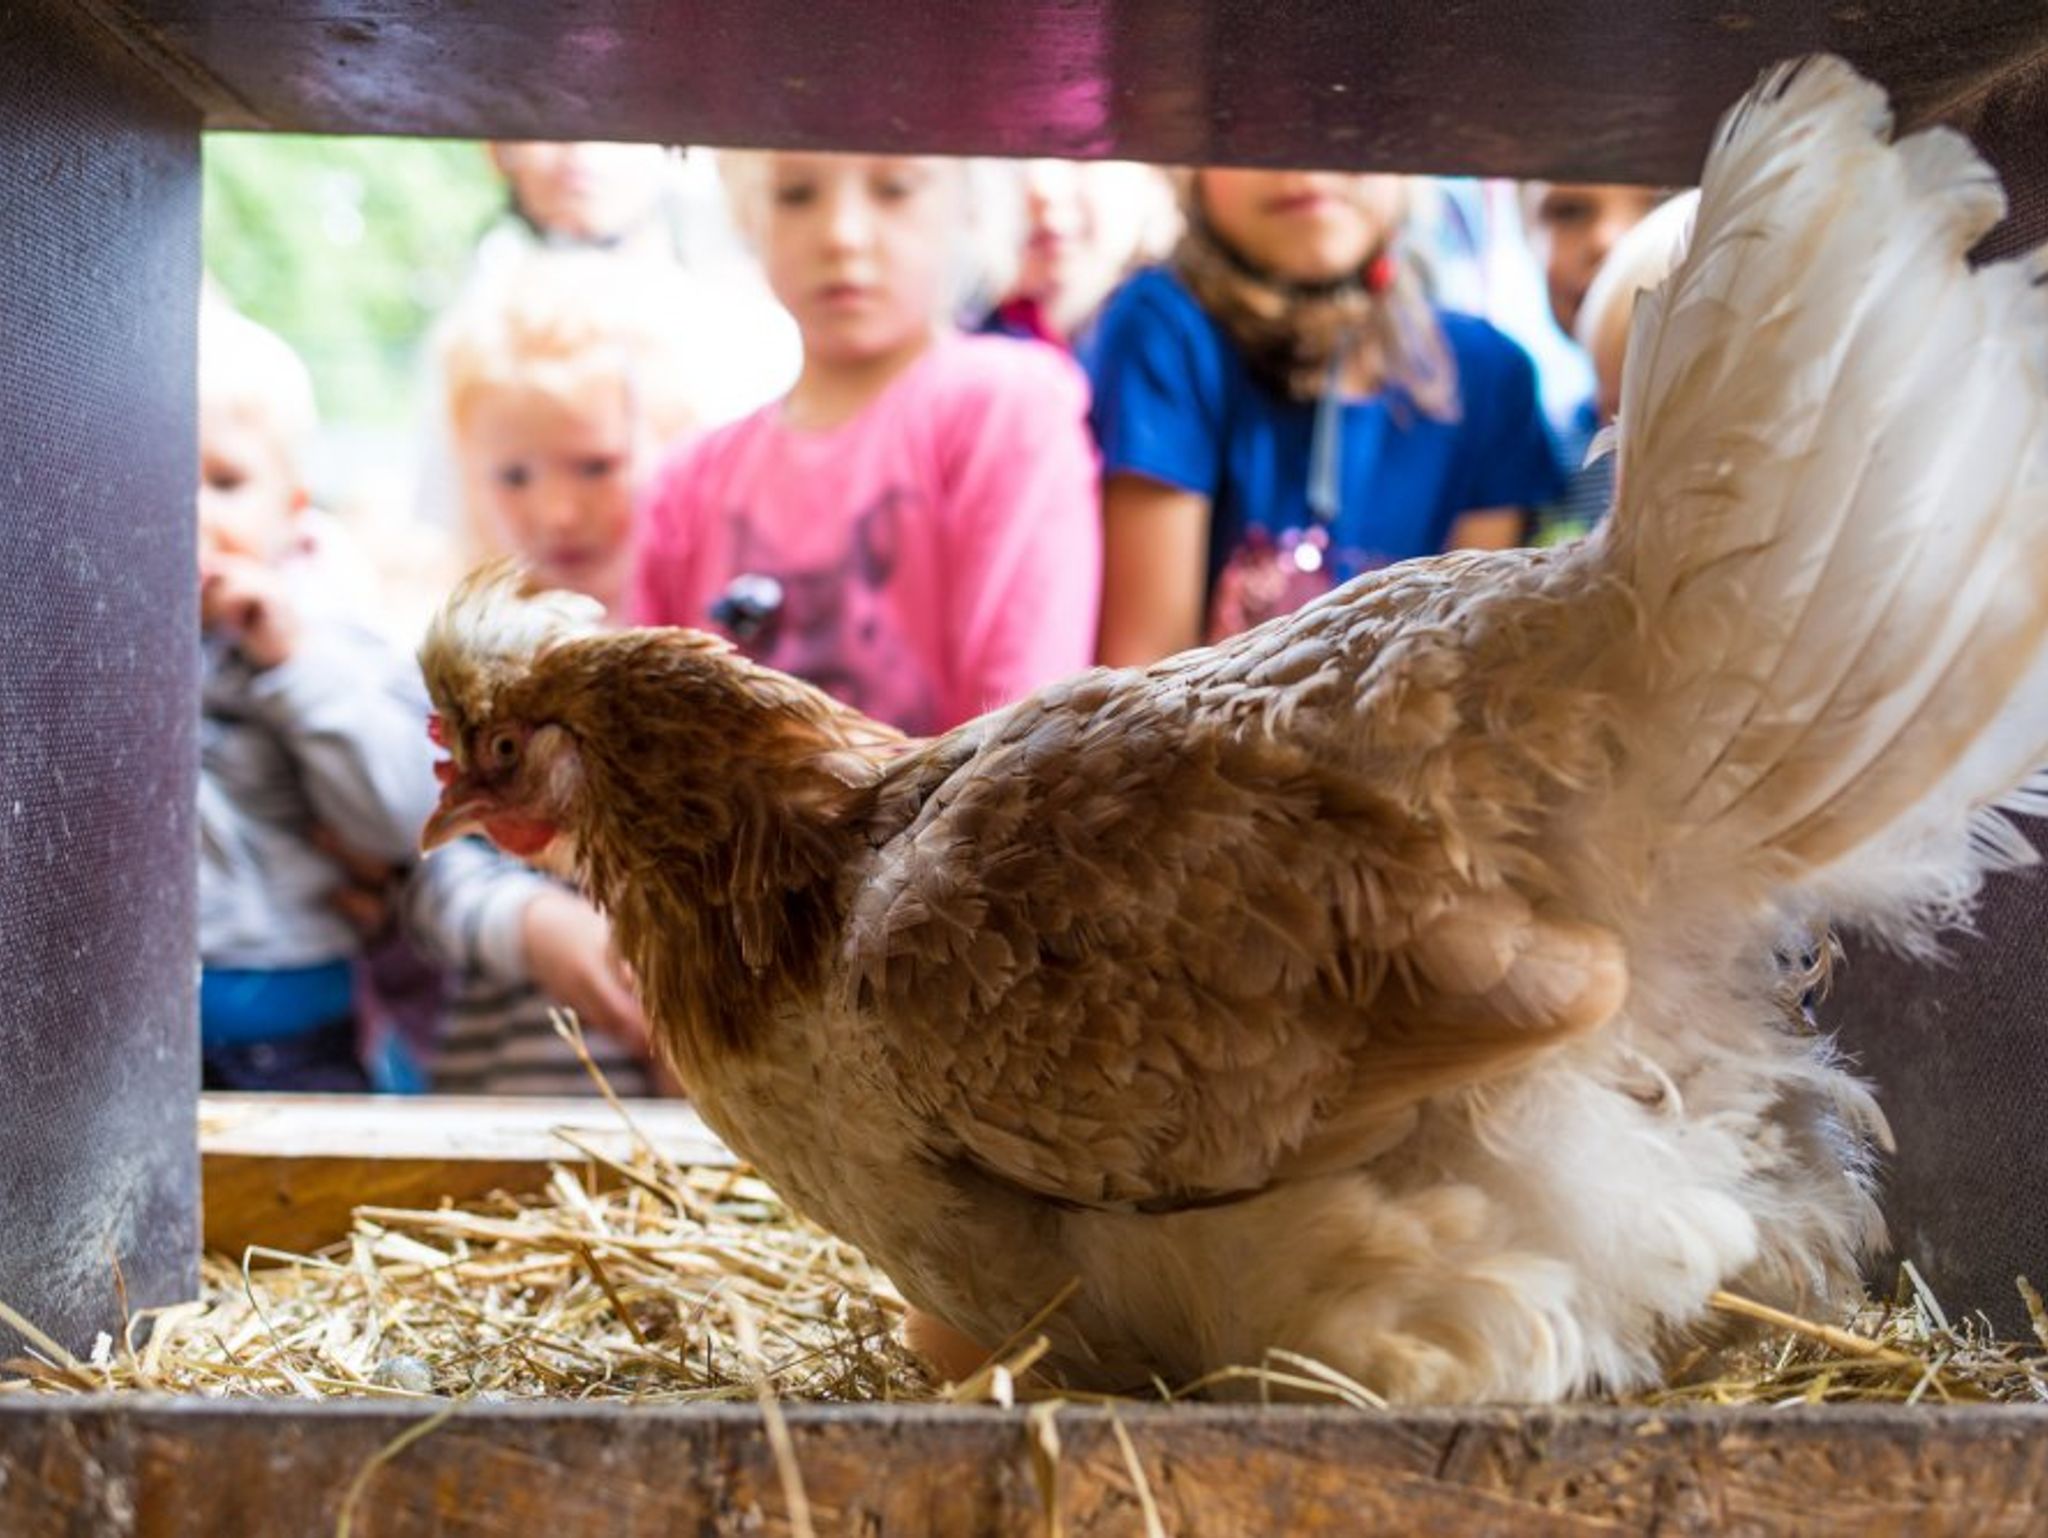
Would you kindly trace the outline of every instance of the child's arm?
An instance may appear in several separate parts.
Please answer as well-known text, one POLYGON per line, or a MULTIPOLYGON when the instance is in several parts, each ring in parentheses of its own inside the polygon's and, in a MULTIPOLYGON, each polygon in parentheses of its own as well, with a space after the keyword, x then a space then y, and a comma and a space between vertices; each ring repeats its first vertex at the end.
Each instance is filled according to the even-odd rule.
POLYGON ((421 863, 409 880, 400 910, 407 932, 434 961, 456 973, 504 988, 533 986, 550 1001, 574 1011, 585 1025, 618 1039, 645 1055, 649 1052, 649 1027, 612 951, 608 921, 582 897, 472 838, 446 846, 421 863))
POLYGON ((1107 476, 1103 487, 1104 591, 1096 660, 1111 667, 1141 666, 1195 646, 1201 639, 1210 516, 1208 497, 1128 472, 1107 476))
POLYGON ((1092 661, 1101 589, 1102 553, 1095 457, 1085 424, 1086 386, 1072 362, 1049 349, 1018 345, 1013 370, 976 382, 983 387, 956 404, 943 517, 951 569, 947 600, 952 661, 947 716, 953 722, 1019 698, 1042 684, 1087 668, 1092 661))
POLYGON ((1208 550, 1226 428, 1219 345, 1191 298, 1158 273, 1142 275, 1111 300, 1098 334, 1091 420, 1102 449, 1105 568, 1098 660, 1110 666, 1141 666, 1199 643, 1208 601, 1208 550))
POLYGON ((415 671, 374 636, 346 625, 304 624, 288 657, 255 675, 248 686, 248 708, 277 734, 294 761, 315 820, 358 853, 405 865, 417 857, 419 833, 439 797, 425 728, 427 705, 415 671))
POLYGON ((1462 509, 1450 523, 1443 543, 1446 549, 1503 549, 1522 543, 1527 532, 1531 508, 1556 499, 1564 489, 1542 413, 1534 365, 1524 351, 1507 337, 1486 326, 1468 346, 1461 389, 1465 411, 1467 472, 1462 509))
POLYGON ((1520 506, 1472 509, 1459 514, 1452 523, 1445 549, 1456 550, 1502 550, 1521 544, 1529 519, 1529 512, 1520 506))
POLYGON ((476 840, 461 838, 421 861, 408 879, 399 910, 407 932, 426 954, 450 971, 508 988, 531 982, 523 950, 521 930, 526 907, 551 884, 548 878, 476 840))

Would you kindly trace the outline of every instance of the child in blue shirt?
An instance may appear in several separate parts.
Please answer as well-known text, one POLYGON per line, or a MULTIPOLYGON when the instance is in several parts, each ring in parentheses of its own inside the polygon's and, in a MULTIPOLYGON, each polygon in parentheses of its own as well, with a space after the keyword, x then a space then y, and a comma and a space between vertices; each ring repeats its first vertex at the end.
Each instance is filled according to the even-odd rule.
POLYGON ((1404 198, 1399 177, 1204 169, 1185 182, 1188 230, 1169 265, 1140 273, 1113 298, 1102 318, 1094 362, 1093 424, 1103 453, 1106 560, 1100 660, 1132 666, 1251 626, 1367 569, 1453 547, 1504 547, 1520 539, 1529 508, 1555 495, 1558 485, 1529 359, 1488 323, 1431 308, 1391 249, 1404 198))

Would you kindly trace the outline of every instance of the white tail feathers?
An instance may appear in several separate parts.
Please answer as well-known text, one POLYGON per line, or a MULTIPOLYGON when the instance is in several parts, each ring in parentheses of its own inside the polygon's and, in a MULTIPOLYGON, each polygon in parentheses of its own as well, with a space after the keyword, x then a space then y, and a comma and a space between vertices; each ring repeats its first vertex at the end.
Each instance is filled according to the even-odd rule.
POLYGON ((1850 917, 1949 916, 1985 866, 2022 859, 2025 844, 1984 824, 1979 810, 2009 796, 2048 758, 2048 299, 2038 262, 1969 269, 1965 254, 2005 207, 1994 176, 1959 135, 1939 128, 1893 144, 1883 94, 1838 60, 1811 57, 1772 70, 1725 119, 1707 164, 1692 249, 1670 280, 1639 303, 1624 372, 1618 514, 1606 534, 1608 557, 1638 598, 1646 642, 1629 680, 1655 742, 1642 810, 1678 840, 1677 869, 1705 861, 1811 889, 1850 917))

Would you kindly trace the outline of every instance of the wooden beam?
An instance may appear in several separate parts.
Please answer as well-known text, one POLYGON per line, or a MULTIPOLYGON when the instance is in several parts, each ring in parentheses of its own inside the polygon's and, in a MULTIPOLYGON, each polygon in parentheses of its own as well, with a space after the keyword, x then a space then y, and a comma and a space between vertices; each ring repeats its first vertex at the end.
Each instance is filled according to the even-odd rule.
MULTIPOLYGON (((527 1193, 543 1186, 550 1166, 582 1157, 556 1131, 564 1128, 601 1153, 623 1161, 630 1156, 632 1136, 606 1104, 590 1098, 413 1097, 210 1094, 202 1096, 199 1115, 205 1245, 237 1257, 251 1244, 303 1253, 344 1237, 357 1205, 424 1206, 484 1196, 494 1190, 527 1193)), ((633 1121, 654 1144, 678 1163, 723 1166, 735 1161, 690 1105, 678 1102, 631 1102, 633 1121)))
POLYGON ((92 12, 206 112, 208 127, 500 137, 637 138, 704 144, 1123 157, 1167 162, 1305 165, 1679 183, 1695 177, 1712 123, 1768 62, 1819 48, 1842 53, 1893 90, 1902 121, 1917 122, 1977 96, 2048 49, 2048 11, 2036 0, 1945 0, 1940 4, 1742 0, 1696 5, 1667 0, 1293 0, 1004 0, 755 0, 743 5, 674 0, 495 0, 489 5, 419 6, 357 0, 87 0, 92 12))
MULTIPOLYGON (((2034 1534, 2048 1524, 2048 1408, 1798 1407, 1778 1411, 1658 1413, 1609 1409, 1439 1411, 1397 1415, 1253 1407, 1065 1409, 1056 1416, 1057 1456, 1030 1411, 790 1407, 784 1412, 817 1532, 879 1538, 1144 1535, 1147 1525, 1133 1458, 1164 1531, 1187 1538, 1429 1533, 1434 1535, 1747 1534, 2034 1534), (1049 1485, 1059 1522, 1050 1526, 1043 1498, 1049 1485)), ((435 1423, 436 1410, 356 1402, 222 1404, 104 1399, 0 1401, 0 1533, 265 1538, 336 1531, 345 1509, 354 1538, 522 1534, 583 1538, 633 1533, 784 1534, 791 1532, 772 1450, 752 1407, 465 1406, 435 1423)))

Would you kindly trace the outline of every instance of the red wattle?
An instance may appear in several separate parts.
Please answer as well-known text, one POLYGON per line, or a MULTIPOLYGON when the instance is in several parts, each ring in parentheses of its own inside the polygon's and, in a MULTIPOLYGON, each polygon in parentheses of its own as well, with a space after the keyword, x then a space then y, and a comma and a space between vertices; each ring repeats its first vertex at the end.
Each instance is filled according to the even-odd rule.
POLYGON ((542 821, 511 817, 486 818, 481 823, 487 835, 505 852, 522 857, 538 853, 556 838, 557 829, 551 824, 542 821))

